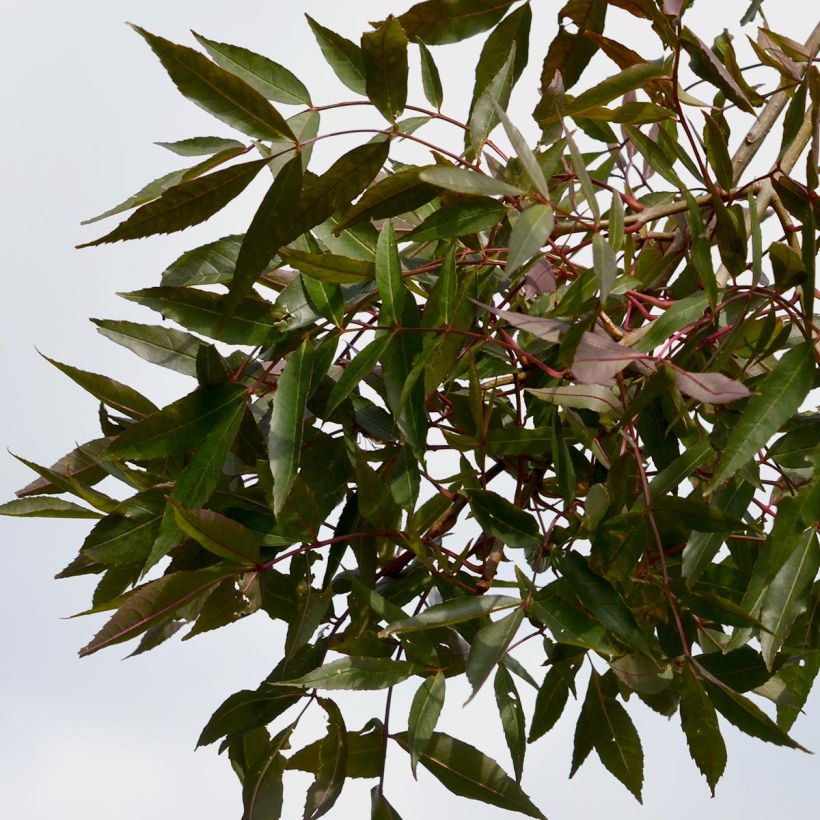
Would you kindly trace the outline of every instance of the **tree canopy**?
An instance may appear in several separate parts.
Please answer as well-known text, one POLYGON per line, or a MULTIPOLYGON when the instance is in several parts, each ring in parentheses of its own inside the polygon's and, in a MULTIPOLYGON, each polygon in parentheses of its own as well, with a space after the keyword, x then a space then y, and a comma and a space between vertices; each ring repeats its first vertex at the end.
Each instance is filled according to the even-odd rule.
POLYGON ((159 285, 122 295, 162 316, 159 324, 95 318, 100 334, 156 365, 195 379, 194 389, 163 408, 122 381, 49 360, 99 402, 100 437, 77 446, 50 467, 23 461, 39 475, 0 514, 90 519, 94 524, 76 556, 57 577, 99 576, 88 613, 110 613, 81 656, 136 638, 134 653, 149 651, 186 628, 184 640, 258 613, 282 622, 282 642, 265 681, 230 695, 208 720, 198 741, 226 753, 243 786, 244 820, 279 818, 289 769, 310 772, 304 818, 330 813, 347 778, 373 778, 372 818, 397 818, 384 768, 387 754, 406 754, 413 775, 420 764, 454 794, 537 818, 545 816, 521 787, 527 748, 550 732, 567 707, 577 712, 574 748, 566 754, 571 777, 592 753, 640 801, 645 753, 629 712, 642 707, 678 719, 692 756, 713 794, 728 761, 718 717, 759 740, 801 751, 791 733, 820 667, 817 511, 820 507, 820 424, 805 402, 817 379, 816 258, 820 26, 800 44, 768 28, 755 1, 743 21, 763 18, 751 45, 759 62, 741 67, 730 33, 708 45, 686 24, 686 0, 570 0, 558 11, 558 31, 544 53, 530 54, 531 4, 508 0, 427 0, 372 24, 357 44, 308 17, 318 48, 350 95, 328 103, 274 59, 194 33, 195 49, 134 26, 182 94, 218 119, 229 133, 161 144, 186 162, 88 223, 131 213, 87 247, 179 231, 209 219, 260 177, 268 187, 246 231, 189 250, 162 272, 159 285), (437 730, 449 679, 462 675, 474 694, 492 686, 511 771, 471 744, 437 730), (483 38, 467 120, 450 117, 434 50, 478 35, 483 38), (383 691, 364 727, 347 726, 337 690, 383 691), (290 743, 305 712, 319 709, 326 716, 327 734, 299 749, 290 743), (506 113, 514 90, 531 96, 537 143, 506 113), (607 14, 627 13, 644 35, 629 46, 608 36, 607 14), (312 160, 314 144, 354 136, 359 142, 322 168, 312 160), (339 108, 361 107, 362 126, 334 132, 322 120, 339 108), (772 169, 751 178, 748 166, 766 140, 779 145, 772 169), (528 668, 515 654, 522 642, 538 643, 544 668, 528 668), (609 60, 610 76, 595 85, 582 82, 592 58, 609 60), (538 90, 516 88, 529 60, 543 64, 538 90), (408 715, 390 711, 393 688, 415 691, 408 715), (411 62, 426 99, 408 100, 411 62), (520 688, 537 689, 533 713, 525 715, 520 688))

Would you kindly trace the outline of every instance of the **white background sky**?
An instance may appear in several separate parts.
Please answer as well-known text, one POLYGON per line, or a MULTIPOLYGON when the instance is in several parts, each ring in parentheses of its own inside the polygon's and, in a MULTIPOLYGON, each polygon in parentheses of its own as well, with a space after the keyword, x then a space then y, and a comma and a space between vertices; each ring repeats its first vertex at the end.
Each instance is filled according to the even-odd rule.
MULTIPOLYGON (((264 52, 297 72, 320 104, 348 97, 325 65, 302 16, 303 10, 355 40, 369 21, 409 6, 372 0, 220 3, 207 0, 4 3, 0 37, 3 195, 0 206, 5 307, 0 332, 5 384, 0 409, 0 440, 16 452, 48 464, 75 445, 98 435, 95 402, 42 360, 34 349, 89 370, 125 378, 161 405, 189 391, 190 381, 146 364, 97 335, 87 316, 156 322, 156 315, 116 298, 113 293, 157 284, 160 271, 183 250, 246 227, 260 192, 258 185, 211 222, 180 235, 77 252, 72 246, 99 234, 77 223, 123 199, 145 182, 185 163, 150 143, 206 134, 233 136, 228 129, 180 97, 145 44, 122 24, 128 19, 170 39, 191 44, 188 29, 264 52)), ((51 577, 73 557, 88 527, 87 522, 1 520, 4 581, 0 603, 3 655, 0 689, 0 815, 18 820, 142 820, 147 817, 222 820, 241 815, 239 787, 228 764, 211 749, 192 752, 200 728, 221 699, 239 688, 254 687, 277 661, 281 632, 263 615, 183 644, 171 641, 154 652, 120 663, 129 650, 119 646, 79 662, 75 654, 98 626, 92 619, 64 620, 87 605, 92 586, 83 579, 55 582, 51 577)), ((524 787, 551 820, 605 816, 610 820, 730 820, 772 816, 809 816, 816 765, 812 757, 747 739, 726 725, 729 766, 714 801, 688 755, 676 720, 670 725, 637 703, 628 707, 641 732, 647 762, 643 809, 605 772, 593 754, 573 781, 567 781, 576 709, 570 706, 555 730, 529 749, 524 787)), ((454 798, 424 773, 414 785, 403 751, 392 749, 385 791, 403 817, 499 818, 507 813, 454 798)), ((476 744, 510 768, 490 693, 461 710, 464 693, 451 684, 444 728, 476 744)), ((435 52, 445 81, 445 111, 459 117, 469 102, 477 40, 435 52)), ((537 0, 532 62, 514 98, 513 110, 523 123, 533 103, 540 57, 553 34, 558 2, 537 0)), ((748 0, 717 3, 699 0, 689 20, 707 42, 726 25, 735 29, 748 0)), ((765 5, 774 29, 803 41, 813 25, 811 4, 804 0, 770 0, 765 5)), ((332 817, 363 817, 368 783, 353 781, 347 785, 332 817)), ((31 477, 10 455, 0 455, 0 498, 5 500, 31 477)), ((608 34, 653 58, 656 42, 632 22, 608 34)), ((817 695, 793 735, 811 749, 820 747, 817 695)), ((348 728, 360 728, 380 694, 346 697, 354 712, 348 728)), ((305 781, 296 774, 284 818, 300 817, 305 781)), ((399 695, 395 712, 397 729, 408 698, 399 695)), ((598 72, 612 70, 606 61, 598 61, 598 72)))

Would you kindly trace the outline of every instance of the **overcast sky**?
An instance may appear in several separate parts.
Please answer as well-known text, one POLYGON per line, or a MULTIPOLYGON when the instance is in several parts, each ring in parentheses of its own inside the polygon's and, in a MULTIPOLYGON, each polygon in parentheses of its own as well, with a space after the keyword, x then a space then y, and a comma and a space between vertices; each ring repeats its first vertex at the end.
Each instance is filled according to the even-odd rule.
MULTIPOLYGON (((129 19, 167 38, 191 44, 188 28, 268 54, 303 77, 317 102, 333 102, 347 96, 324 63, 302 16, 303 10, 355 40, 368 22, 408 6, 372 0, 218 3, 209 0, 76 2, 33 0, 5 5, 0 35, 3 197, 0 201, 5 307, 0 333, 5 375, 0 414, 0 443, 37 462, 50 463, 78 442, 98 436, 95 402, 40 358, 35 350, 81 367, 128 380, 161 405, 191 390, 187 379, 148 365, 97 335, 87 317, 156 321, 156 315, 116 298, 114 293, 157 284, 160 271, 185 249, 246 228, 261 189, 256 185, 222 215, 182 234, 76 252, 72 246, 99 234, 78 224, 183 163, 151 142, 208 134, 232 136, 231 131, 179 96, 144 42, 123 24, 129 19)), ((0 815, 17 820, 135 820, 177 818, 224 820, 241 816, 240 791, 230 766, 211 749, 192 751, 200 728, 222 699, 239 688, 254 687, 276 662, 282 634, 263 614, 181 645, 173 640, 154 652, 120 663, 129 650, 118 646, 79 662, 75 652, 99 626, 91 618, 64 619, 87 606, 92 587, 82 579, 58 582, 51 579, 76 553, 88 523, 1 520, 4 583, 0 606, 4 653, 0 684, 0 815)), ((610 820, 735 820, 768 816, 809 816, 817 770, 813 757, 749 740, 725 725, 730 764, 714 801, 687 753, 676 719, 670 724, 636 704, 628 706, 641 732, 646 758, 645 806, 641 808, 592 756, 572 782, 567 780, 576 711, 570 706, 555 730, 529 749, 523 786, 551 820, 605 816, 610 820)), ((414 784, 403 751, 392 749, 385 792, 405 819, 439 816, 442 804, 452 820, 498 818, 507 813, 454 798, 423 772, 414 784)), ((491 695, 484 693, 462 712, 464 693, 452 684, 443 728, 475 743, 510 769, 491 695)), ((436 51, 445 81, 445 110, 458 116, 469 101, 476 42, 436 51)), ((512 109, 523 122, 532 106, 540 56, 553 33, 557 1, 536 0, 535 60, 521 82, 512 109)), ((699 0, 690 23, 707 42, 726 25, 734 29, 749 0, 717 3, 699 0)), ((770 0, 765 6, 774 29, 803 41, 814 23, 806 0, 770 0)), ((332 817, 362 818, 369 782, 348 782, 332 817)), ((7 499, 32 476, 10 456, 0 455, 0 499, 7 499)), ((793 733, 808 748, 820 748, 817 695, 793 733)), ((632 23, 608 34, 653 58, 655 42, 632 23)), ((346 696, 351 729, 361 728, 377 695, 346 696)), ((300 817, 305 780, 294 774, 284 818, 300 817)), ((397 695, 396 726, 406 712, 407 694, 397 695)))

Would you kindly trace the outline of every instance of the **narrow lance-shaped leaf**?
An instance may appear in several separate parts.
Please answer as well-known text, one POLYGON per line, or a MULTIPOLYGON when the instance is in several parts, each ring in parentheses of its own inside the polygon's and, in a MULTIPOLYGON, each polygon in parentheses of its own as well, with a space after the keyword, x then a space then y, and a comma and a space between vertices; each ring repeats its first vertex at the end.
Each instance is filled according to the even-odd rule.
POLYGON ((294 138, 290 129, 282 116, 260 93, 234 74, 216 65, 194 49, 178 45, 132 24, 132 28, 146 40, 182 94, 219 119, 251 136, 261 139, 294 138))
POLYGON ((325 58, 340 81, 356 94, 365 95, 365 75, 364 64, 360 48, 354 43, 341 36, 336 32, 323 26, 306 14, 306 18, 325 58))
POLYGON ((526 732, 524 712, 520 696, 511 675, 504 666, 498 665, 494 681, 494 693, 507 745, 510 753, 517 782, 521 782, 526 746, 526 732))
POLYGON ((485 532, 500 539, 513 548, 536 549, 541 545, 541 534, 535 518, 495 492, 482 490, 469 490, 468 496, 471 509, 477 521, 485 532))
POLYGON ((398 18, 408 36, 421 38, 426 44, 437 45, 458 42, 493 27, 503 16, 515 0, 427 0, 416 4, 398 18))
POLYGON ((681 725, 687 740, 690 753, 698 768, 706 778, 713 796, 715 792, 715 787, 723 773, 727 759, 725 746, 718 723, 715 708, 707 694, 702 682, 696 674, 690 662, 686 661, 681 672, 679 682, 681 698, 680 709, 681 725))
POLYGON ((367 95, 383 116, 391 122, 404 110, 407 96, 408 56, 408 39, 398 20, 391 15, 374 31, 363 34, 361 41, 361 47, 365 73, 367 95))
POLYGON ((299 678, 281 682, 274 685, 309 689, 313 688, 331 690, 341 689, 360 690, 377 690, 391 687, 422 671, 421 668, 410 662, 380 658, 360 657, 350 656, 331 662, 299 678))
POLYGON ((382 302, 382 306, 380 314, 380 324, 387 325, 393 325, 399 323, 405 295, 401 264, 392 223, 388 219, 383 226, 379 236, 376 253, 376 281, 382 302))
POLYGON ((664 76, 667 72, 666 66, 655 63, 642 63, 627 68, 605 80, 592 88, 573 98, 567 97, 562 108, 562 112, 566 117, 578 114, 582 115, 586 109, 604 105, 629 92, 644 87, 650 81, 664 76))
POLYGON ((172 502, 176 521, 182 530, 208 550, 218 556, 232 562, 251 564, 258 561, 260 546, 256 536, 244 526, 233 520, 211 510, 203 509, 195 510, 183 508, 172 502))
POLYGON ((165 191, 159 198, 141 207, 112 231, 98 239, 76 246, 81 248, 179 231, 205 221, 239 195, 251 182, 268 160, 262 159, 234 165, 208 175, 180 183, 165 191))
POLYGON ((215 62, 228 71, 240 77, 267 99, 277 102, 294 105, 312 105, 309 92, 302 82, 289 70, 266 57, 243 47, 215 41, 193 32, 195 38, 208 52, 215 62))
POLYGON ((552 232, 554 224, 554 216, 552 208, 548 205, 536 203, 519 215, 515 222, 510 236, 506 270, 507 275, 512 275, 525 263, 535 256, 546 243, 552 232))
POLYGON ((498 595, 486 595, 478 597, 467 597, 454 599, 428 608, 417 615, 390 623, 380 634, 383 638, 391 634, 416 631, 443 626, 448 626, 488 614, 492 612, 521 605, 521 600, 510 596, 498 595))
POLYGON ((423 90, 426 98, 431 105, 439 111, 443 103, 443 92, 441 80, 439 72, 431 53, 423 41, 419 39, 417 43, 419 50, 421 66, 423 90))
POLYGON ((812 345, 805 343, 787 352, 777 363, 772 371, 757 388, 757 394, 751 398, 741 417, 733 426, 723 450, 723 455, 709 485, 709 489, 714 489, 746 463, 759 450, 769 441, 772 436, 798 409, 812 383, 814 355, 812 345))
POLYGON ((229 573, 221 566, 201 570, 175 572, 141 585, 128 594, 117 611, 96 635, 91 642, 80 651, 80 656, 86 656, 103 648, 135 637, 158 623, 171 619, 174 613, 197 597, 210 590, 229 573))
POLYGON ((270 423, 268 443, 269 459, 274 482, 273 492, 274 504, 274 513, 278 515, 285 503, 295 480, 298 469, 302 445, 305 408, 310 389, 313 370, 313 351, 306 339, 288 358, 278 381, 270 423))
POLYGON ((0 505, 0 515, 19 517, 47 517, 97 519, 102 517, 100 513, 62 499, 46 496, 33 496, 24 498, 18 498, 0 505))
POLYGON ((319 703, 328 715, 328 729, 326 737, 319 744, 319 756, 315 779, 307 793, 304 811, 304 820, 314 820, 326 814, 333 807, 344 785, 347 753, 345 724, 339 707, 332 701, 325 699, 319 699, 319 703))
MULTIPOLYGON (((442 733, 435 732, 419 760, 445 787, 455 794, 504 809, 521 813, 527 816, 545 820, 544 816, 515 781, 506 774, 496 762, 471 745, 442 733)), ((406 751, 409 747, 406 732, 390 736, 406 751)))
POLYGON ((593 265, 597 279, 601 303, 605 302, 614 283, 617 275, 617 267, 615 251, 611 244, 600 232, 593 236, 593 265))
POLYGON ((526 173, 535 190, 543 196, 549 198, 549 191, 543 170, 536 157, 521 133, 512 122, 503 108, 496 103, 495 110, 526 173))
POLYGON ((496 108, 506 108, 509 102, 513 84, 513 69, 515 61, 515 44, 512 44, 510 52, 498 72, 492 79, 480 96, 476 99, 471 112, 469 123, 470 128, 469 137, 474 154, 479 158, 485 142, 500 120, 496 112, 496 108))
POLYGON ((350 395, 373 369, 391 340, 390 336, 385 335, 376 338, 357 354, 345 368, 331 392, 327 403, 326 414, 331 414, 336 407, 350 395))
POLYGON ((292 225, 293 213, 302 188, 302 167, 301 158, 297 156, 292 159, 280 170, 254 216, 240 246, 225 308, 226 313, 230 313, 242 299, 249 294, 255 281, 263 273, 281 245, 296 237, 292 225))
POLYGON ((439 672, 428 678, 421 684, 414 697, 409 712, 407 738, 409 750, 411 757, 411 770, 415 778, 420 753, 423 753, 432 736, 444 703, 446 685, 444 675, 439 672))
POLYGON ((422 170, 419 175, 421 180, 444 189, 465 194, 482 194, 490 196, 515 196, 525 194, 523 190, 489 176, 469 170, 457 168, 436 167, 422 170))
POLYGON ((466 674, 473 690, 468 701, 472 700, 505 654, 509 646, 517 633, 523 619, 523 611, 520 607, 502 618, 483 627, 473 637, 466 667, 466 674))
POLYGON ((285 761, 281 750, 287 749, 295 725, 291 725, 281 732, 273 739, 263 755, 258 759, 253 767, 246 773, 243 785, 243 800, 244 812, 241 820, 280 820, 284 791, 282 779, 285 761))

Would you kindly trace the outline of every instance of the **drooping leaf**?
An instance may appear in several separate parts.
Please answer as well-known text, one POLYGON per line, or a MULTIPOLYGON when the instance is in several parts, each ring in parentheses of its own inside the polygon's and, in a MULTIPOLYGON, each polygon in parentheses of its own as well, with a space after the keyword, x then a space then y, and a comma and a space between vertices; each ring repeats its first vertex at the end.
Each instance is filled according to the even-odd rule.
POLYGON ((527 742, 532 743, 551 730, 558 720, 563 712, 570 692, 566 673, 554 665, 547 673, 537 695, 529 734, 527 742))
POLYGON ((466 675, 473 689, 470 700, 474 697, 505 654, 510 644, 514 639, 520 627, 523 617, 523 609, 517 608, 511 613, 498 620, 481 628, 472 639, 470 652, 466 667, 466 675))
POLYGON ((272 740, 262 756, 258 759, 253 767, 246 773, 243 784, 243 801, 244 811, 242 820, 280 820, 284 790, 282 779, 285 761, 281 752, 288 747, 294 726, 290 725, 272 740))
POLYGON ((585 36, 586 32, 602 33, 608 4, 599 0, 569 0, 560 11, 558 16, 559 28, 558 34, 551 43, 543 64, 541 78, 541 89, 547 88, 552 81, 556 71, 560 71, 563 79, 563 86, 568 89, 576 83, 597 50, 597 44, 585 36), (577 28, 570 32, 564 25, 564 19, 569 19, 577 28))
POLYGON ((503 665, 499 665, 494 679, 494 693, 507 745, 510 752, 517 783, 520 783, 523 773, 523 767, 526 750, 526 730, 523 706, 517 689, 510 673, 503 665))
POLYGON ((751 393, 743 383, 728 377, 720 373, 692 373, 678 369, 670 370, 674 382, 683 393, 701 402, 713 404, 723 404, 749 397, 751 393))
POLYGON ((492 177, 477 173, 477 172, 459 168, 436 167, 423 169, 418 176, 423 181, 444 189, 463 194, 481 194, 489 196, 514 196, 524 194, 522 190, 492 177))
POLYGON ((443 673, 439 672, 424 681, 417 691, 411 704, 408 719, 407 742, 409 752, 411 756, 411 769, 415 778, 417 765, 420 756, 426 748, 432 737, 444 703, 446 685, 443 673))
POLYGON ((617 275, 617 266, 615 250, 603 234, 599 233, 593 236, 593 267, 595 271, 601 302, 605 302, 611 290, 617 275))
POLYGON ((318 762, 315 779, 307 791, 303 820, 313 820, 326 814, 333 807, 344 785, 347 756, 346 733, 342 714, 338 706, 332 701, 323 698, 318 701, 328 716, 328 733, 320 743, 318 751, 318 762))
MULTIPOLYGON (((434 732, 425 750, 418 760, 448 789, 455 794, 542 820, 544 816, 521 789, 519 785, 503 771, 496 762, 471 745, 442 733, 434 732)), ((390 735, 405 750, 409 749, 407 733, 390 735)))
POLYGON ((392 223, 388 220, 383 226, 379 236, 376 252, 375 277, 382 304, 380 315, 380 322, 387 325, 398 324, 401 315, 405 294, 401 263, 392 223))

